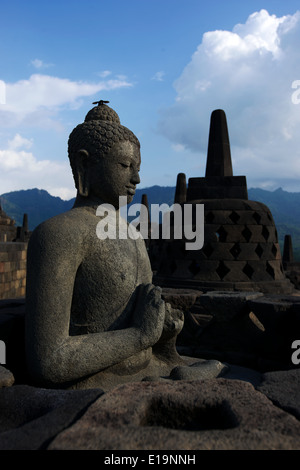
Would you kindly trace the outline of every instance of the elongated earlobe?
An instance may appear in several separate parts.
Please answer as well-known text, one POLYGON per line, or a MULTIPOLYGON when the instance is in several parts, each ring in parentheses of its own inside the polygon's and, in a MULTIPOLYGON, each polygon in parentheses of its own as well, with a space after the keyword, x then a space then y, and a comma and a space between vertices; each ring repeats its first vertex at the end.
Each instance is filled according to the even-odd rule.
POLYGON ((89 157, 89 153, 84 149, 82 149, 77 152, 77 187, 78 193, 80 196, 87 197, 89 194, 89 184, 87 170, 87 162, 89 157))

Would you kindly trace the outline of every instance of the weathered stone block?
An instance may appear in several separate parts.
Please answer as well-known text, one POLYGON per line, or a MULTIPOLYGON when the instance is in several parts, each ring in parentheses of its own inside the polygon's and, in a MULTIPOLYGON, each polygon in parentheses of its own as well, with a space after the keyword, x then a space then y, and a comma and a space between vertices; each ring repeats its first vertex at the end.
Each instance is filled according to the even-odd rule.
POLYGON ((13 385, 15 386, 0 390, 0 412, 1 416, 0 425, 0 450, 35 450, 44 449, 54 437, 73 423, 95 400, 101 396, 103 392, 99 390, 70 391, 38 389, 27 385, 13 385))
POLYGON ((216 291, 208 292, 201 295, 197 303, 199 305, 204 309, 206 313, 212 315, 215 321, 229 322, 233 318, 249 310, 247 303, 248 301, 258 299, 264 296, 259 292, 238 292, 216 291))
MULTIPOLYGON (((13 374, 9 371, 6 367, 0 366, 0 389, 4 387, 9 387, 13 385, 15 381, 13 374)), ((1 424, 0 426, 1 428, 1 424)))
POLYGON ((88 449, 92 450, 111 449, 133 450, 146 449, 163 450, 167 449, 222 450, 295 449, 299 448, 300 424, 294 417, 276 407, 261 393, 255 390, 253 386, 245 382, 219 378, 202 381, 182 381, 175 384, 146 382, 138 384, 133 384, 118 388, 104 395, 91 405, 84 416, 54 439, 47 449, 54 450, 88 449))

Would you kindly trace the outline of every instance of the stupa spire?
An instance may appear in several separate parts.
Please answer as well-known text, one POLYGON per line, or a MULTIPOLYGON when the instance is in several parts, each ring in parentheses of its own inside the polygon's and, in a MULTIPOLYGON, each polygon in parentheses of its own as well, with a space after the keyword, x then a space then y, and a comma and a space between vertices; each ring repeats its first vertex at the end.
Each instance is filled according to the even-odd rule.
POLYGON ((229 138, 226 115, 224 111, 219 109, 213 111, 211 115, 209 137, 206 168, 206 177, 215 176, 233 176, 230 145, 229 138))
POLYGON ((174 203, 185 203, 186 201, 187 188, 186 179, 186 175, 183 173, 179 173, 177 176, 176 190, 175 193, 174 203))

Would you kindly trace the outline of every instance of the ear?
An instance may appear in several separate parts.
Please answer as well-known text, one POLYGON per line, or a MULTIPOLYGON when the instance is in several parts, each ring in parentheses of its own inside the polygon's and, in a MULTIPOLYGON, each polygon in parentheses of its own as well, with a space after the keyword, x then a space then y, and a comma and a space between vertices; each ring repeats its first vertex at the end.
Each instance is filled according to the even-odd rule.
POLYGON ((76 155, 77 165, 77 183, 78 187, 77 188, 79 195, 86 197, 89 195, 89 184, 87 170, 87 166, 89 157, 89 153, 84 149, 79 149, 81 150, 78 150, 76 155))

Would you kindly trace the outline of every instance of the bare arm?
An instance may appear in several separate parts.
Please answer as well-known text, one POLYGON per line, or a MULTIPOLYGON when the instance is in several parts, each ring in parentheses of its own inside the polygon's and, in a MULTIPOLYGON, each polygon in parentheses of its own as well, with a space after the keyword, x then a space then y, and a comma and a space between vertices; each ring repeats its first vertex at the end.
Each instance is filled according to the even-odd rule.
POLYGON ((28 260, 26 306, 26 348, 29 368, 36 378, 54 384, 60 384, 80 379, 114 365, 135 354, 153 345, 161 336, 165 315, 165 306, 161 298, 160 290, 151 285, 140 287, 141 294, 136 313, 131 326, 123 330, 103 332, 77 336, 69 336, 70 314, 75 276, 84 254, 82 250, 80 240, 76 240, 76 233, 71 228, 57 235, 55 225, 45 230, 43 226, 38 228, 31 237, 28 249, 28 260))

